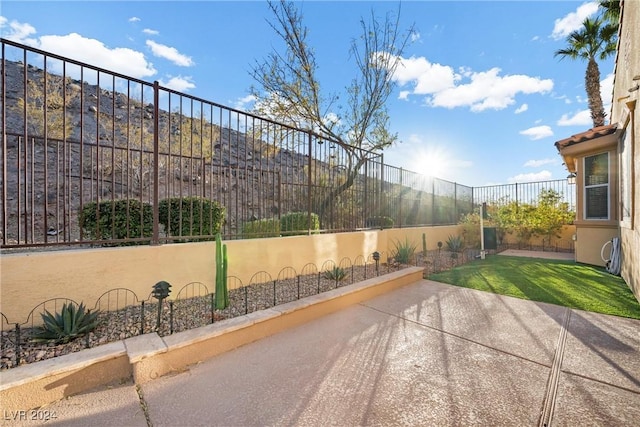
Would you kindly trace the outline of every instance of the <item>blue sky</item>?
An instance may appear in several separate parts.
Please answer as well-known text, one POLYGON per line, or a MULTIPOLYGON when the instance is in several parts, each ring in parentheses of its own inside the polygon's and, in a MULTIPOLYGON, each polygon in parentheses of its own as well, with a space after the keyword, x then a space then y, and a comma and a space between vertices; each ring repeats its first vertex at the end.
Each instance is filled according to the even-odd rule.
MULTIPOLYGON (((385 151, 385 163, 472 186, 566 178, 567 174, 553 142, 591 128, 584 86, 586 63, 553 57, 556 50, 566 46, 565 35, 579 27, 584 18, 595 15, 598 3, 579 1, 350 1, 298 1, 316 56, 323 90, 334 94, 343 90, 356 73, 349 52, 351 40, 361 35, 360 18, 400 11, 401 30, 415 25, 414 41, 406 48, 396 79, 398 86, 388 101, 392 132, 399 134, 399 144, 385 151)), ((274 20, 265 1, 90 1, 2 1, 0 8, 0 32, 3 37, 148 81, 158 80, 162 85, 228 106, 250 111, 252 104, 248 89, 255 83, 250 75, 251 66, 275 49, 282 50, 282 43, 267 21, 274 20)), ((599 63, 605 112, 611 102, 614 58, 599 63)))

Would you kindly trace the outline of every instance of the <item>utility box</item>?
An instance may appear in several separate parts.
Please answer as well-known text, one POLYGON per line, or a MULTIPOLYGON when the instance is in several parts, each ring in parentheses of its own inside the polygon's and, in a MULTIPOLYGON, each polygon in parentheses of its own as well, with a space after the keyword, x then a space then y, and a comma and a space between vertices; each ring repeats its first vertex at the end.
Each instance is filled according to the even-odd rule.
POLYGON ((483 227, 484 249, 487 250, 497 250, 497 234, 496 227, 483 227))

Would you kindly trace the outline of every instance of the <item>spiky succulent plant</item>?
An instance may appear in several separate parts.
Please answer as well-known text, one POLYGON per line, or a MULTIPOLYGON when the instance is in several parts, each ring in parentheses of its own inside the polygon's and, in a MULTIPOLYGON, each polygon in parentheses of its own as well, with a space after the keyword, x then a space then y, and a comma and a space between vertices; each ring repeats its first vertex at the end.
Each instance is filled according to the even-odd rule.
POLYGON ((37 342, 46 342, 65 343, 70 341, 75 338, 90 332, 95 329, 98 323, 98 311, 92 312, 86 309, 83 303, 79 305, 72 303, 64 303, 60 312, 52 314, 47 309, 42 315, 43 325, 37 328, 32 337, 32 341, 37 342))

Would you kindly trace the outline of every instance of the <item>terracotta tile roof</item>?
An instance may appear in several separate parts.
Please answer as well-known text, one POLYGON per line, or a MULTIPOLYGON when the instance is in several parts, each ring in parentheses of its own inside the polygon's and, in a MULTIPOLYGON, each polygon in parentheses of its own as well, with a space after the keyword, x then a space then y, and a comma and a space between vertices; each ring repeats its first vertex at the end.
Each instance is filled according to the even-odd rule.
POLYGON ((566 147, 577 144, 582 142, 587 141, 611 134, 615 132, 618 124, 611 124, 607 125, 593 128, 581 133, 576 134, 568 138, 560 140, 555 143, 556 148, 559 150, 566 147))

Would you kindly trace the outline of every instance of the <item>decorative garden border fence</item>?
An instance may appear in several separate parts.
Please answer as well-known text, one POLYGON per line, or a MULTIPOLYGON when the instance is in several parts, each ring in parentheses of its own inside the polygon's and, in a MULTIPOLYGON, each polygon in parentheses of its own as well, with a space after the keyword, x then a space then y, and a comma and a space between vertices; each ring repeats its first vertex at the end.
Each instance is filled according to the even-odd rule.
MULTIPOLYGON (((215 308, 215 291, 201 282, 190 282, 179 288, 172 300, 163 300, 161 306, 152 296, 152 283, 148 296, 140 296, 130 289, 119 287, 103 293, 93 305, 85 304, 92 312, 99 311, 99 324, 95 330, 66 344, 37 344, 30 341, 40 324, 40 316, 46 312, 57 313, 65 303, 77 306, 82 303, 66 297, 49 299, 35 306, 24 321, 9 319, 0 311, 0 369, 6 369, 46 358, 57 356, 154 331, 162 336, 198 327, 294 301, 391 272, 403 267, 392 259, 376 262, 371 254, 367 259, 360 255, 354 259, 344 258, 337 262, 328 259, 320 267, 310 262, 298 271, 292 267, 283 267, 275 277, 264 271, 255 273, 247 285, 235 276, 228 277, 229 305, 221 310, 215 308), (344 276, 334 273, 344 271, 344 276)), ((467 250, 454 256, 444 248, 423 253, 417 250, 411 264, 425 267, 425 273, 442 271, 467 262, 478 256, 479 250, 467 250)), ((387 257, 383 253, 381 259, 387 257)))
POLYGON ((52 348, 57 355, 146 333, 155 332, 164 335, 209 324, 219 320, 238 316, 265 309, 367 279, 392 270, 394 266, 390 264, 376 264, 370 256, 368 262, 360 255, 354 260, 345 257, 337 263, 331 260, 326 261, 319 267, 314 264, 307 264, 299 272, 291 267, 283 268, 274 278, 266 271, 255 272, 247 285, 235 276, 228 277, 229 297, 229 306, 221 310, 215 308, 215 291, 199 281, 188 283, 177 290, 173 299, 160 302, 152 297, 152 285, 148 295, 142 296, 127 288, 115 288, 103 293, 93 304, 85 304, 90 311, 99 311, 99 326, 92 332, 75 340, 73 345, 35 344, 30 342, 34 333, 42 323, 40 317, 47 312, 58 313, 64 304, 72 304, 77 307, 80 303, 71 298, 53 298, 36 305, 29 313, 25 321, 17 322, 0 313, 0 344, 2 368, 17 366, 34 352, 42 352, 52 348))

